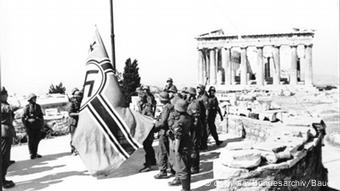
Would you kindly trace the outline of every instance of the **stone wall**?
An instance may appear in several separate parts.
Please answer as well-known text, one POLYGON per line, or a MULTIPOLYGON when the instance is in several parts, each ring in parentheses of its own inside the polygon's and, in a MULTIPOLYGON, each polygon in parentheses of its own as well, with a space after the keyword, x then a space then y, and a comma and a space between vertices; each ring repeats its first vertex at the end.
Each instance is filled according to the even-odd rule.
POLYGON ((322 143, 324 131, 319 128, 325 124, 321 123, 312 123, 311 120, 303 120, 308 123, 303 123, 298 119, 291 119, 286 124, 281 122, 272 123, 268 121, 263 121, 237 116, 228 116, 227 125, 228 123, 228 132, 240 135, 245 135, 245 140, 237 143, 229 143, 221 154, 219 159, 214 162, 214 178, 216 181, 217 190, 260 190, 313 190, 321 190, 327 183, 327 169, 324 168, 321 158, 322 154, 322 143))

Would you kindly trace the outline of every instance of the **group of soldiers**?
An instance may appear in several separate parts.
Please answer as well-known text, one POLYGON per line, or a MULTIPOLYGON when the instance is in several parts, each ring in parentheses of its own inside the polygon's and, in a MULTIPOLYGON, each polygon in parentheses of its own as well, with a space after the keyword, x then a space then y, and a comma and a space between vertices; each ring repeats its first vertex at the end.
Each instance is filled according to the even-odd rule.
MULTIPOLYGON (((20 107, 11 106, 8 102, 8 94, 7 90, 2 86, 0 91, 1 113, 1 147, 2 167, 1 176, 2 186, 5 188, 10 188, 15 186, 14 182, 6 179, 7 170, 9 166, 15 162, 10 160, 10 156, 11 146, 16 134, 13 124, 14 118, 14 112, 20 107)), ((28 104, 24 108, 23 112, 22 121, 26 131, 28 140, 28 146, 30 155, 30 159, 41 158, 42 156, 37 153, 39 143, 41 139, 42 131, 41 133, 44 123, 43 114, 40 105, 36 103, 37 96, 33 93, 28 96, 28 104)))
MULTIPOLYGON (((201 84, 195 87, 184 88, 179 92, 170 77, 166 85, 160 95, 160 101, 162 105, 162 110, 155 123, 154 127, 143 144, 145 152, 145 160, 144 167, 139 172, 151 171, 151 166, 156 164, 155 153, 153 149, 152 144, 154 137, 154 133, 158 133, 159 143, 159 164, 160 172, 153 177, 156 179, 162 179, 172 177, 176 177, 169 182, 169 186, 182 185, 182 190, 190 190, 191 174, 199 173, 200 167, 200 150, 207 150, 207 142, 209 133, 214 137, 217 147, 223 142, 219 140, 215 124, 215 119, 218 113, 222 121, 224 119, 218 104, 218 100, 215 95, 216 89, 212 85, 206 93, 205 86, 201 84)), ((156 109, 156 101, 147 85, 137 89, 139 97, 138 109, 142 114, 154 117, 156 109)))

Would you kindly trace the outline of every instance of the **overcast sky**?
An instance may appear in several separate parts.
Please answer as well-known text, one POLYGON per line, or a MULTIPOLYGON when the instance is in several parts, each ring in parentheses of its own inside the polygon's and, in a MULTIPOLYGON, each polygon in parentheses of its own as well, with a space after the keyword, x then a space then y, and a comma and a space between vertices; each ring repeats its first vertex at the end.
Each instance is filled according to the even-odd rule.
MULTIPOLYGON (((339 0, 186 0, 113 0, 115 25, 117 67, 119 71, 123 70, 125 60, 130 57, 139 61, 140 73, 143 83, 155 85, 163 85, 168 77, 173 77, 176 85, 191 85, 196 83, 197 71, 197 54, 195 37, 200 34, 222 28, 225 32, 234 34, 284 32, 290 31, 292 27, 312 29, 316 29, 313 51, 313 68, 315 74, 339 76, 339 0)), ((111 52, 110 41, 110 23, 109 0, 0 0, 0 34, 1 76, 2 82, 9 91, 24 94, 31 92, 43 93, 48 91, 49 84, 63 82, 68 89, 81 86, 84 78, 84 67, 90 42, 94 33, 94 26, 97 25, 108 51, 111 52)))

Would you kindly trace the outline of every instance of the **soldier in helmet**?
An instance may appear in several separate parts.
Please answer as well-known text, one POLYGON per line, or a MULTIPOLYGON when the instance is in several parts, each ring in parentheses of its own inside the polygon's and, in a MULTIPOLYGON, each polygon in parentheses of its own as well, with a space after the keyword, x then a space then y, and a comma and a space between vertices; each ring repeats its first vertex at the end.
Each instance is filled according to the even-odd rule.
POLYGON ((201 141, 201 146, 200 144, 201 150, 203 150, 207 149, 207 145, 208 133, 207 125, 208 109, 207 111, 208 105, 208 95, 205 90, 205 86, 201 84, 200 83, 197 87, 197 94, 198 92, 197 100, 202 103, 200 105, 201 114, 200 118, 201 118, 202 129, 201 136, 202 136, 201 141))
POLYGON ((166 82, 167 83, 164 88, 163 91, 167 91, 167 92, 172 88, 174 92, 175 90, 177 93, 177 88, 176 87, 173 83, 173 79, 172 78, 168 78, 166 82))
POLYGON ((80 107, 82 99, 83 96, 81 91, 77 88, 74 88, 72 91, 72 97, 70 98, 70 102, 68 110, 70 118, 69 119, 69 130, 71 137, 70 145, 71 147, 71 154, 73 154, 77 155, 77 152, 75 148, 72 144, 72 138, 78 123, 80 107))
POLYGON ((169 126, 170 150, 170 154, 173 161, 174 167, 175 172, 176 170, 176 176, 174 180, 168 183, 171 185, 178 185, 178 183, 182 184, 182 190, 190 190, 191 173, 190 170, 191 162, 190 155, 192 151, 192 145, 193 147, 192 141, 190 135, 190 130, 193 124, 192 118, 188 115, 187 110, 188 102, 182 99, 179 99, 174 106, 175 111, 170 114, 169 121, 170 119, 169 126))
POLYGON ((204 108, 203 103, 200 101, 196 99, 196 90, 194 87, 190 87, 188 90, 189 95, 187 100, 189 104, 187 113, 193 118, 193 125, 191 129, 190 128, 191 135, 191 139, 193 143, 193 151, 191 155, 192 166, 191 169, 191 173, 194 174, 199 172, 200 156, 200 151, 201 137, 203 126, 201 117, 202 113, 201 108, 204 108))
MULTIPOLYGON (((173 111, 173 106, 170 102, 169 94, 164 91, 160 93, 160 100, 163 106, 162 111, 159 117, 159 118, 155 124, 155 131, 158 131, 159 137, 159 141, 160 155, 159 160, 160 172, 156 175, 154 177, 155 179, 159 179, 168 178, 167 171, 168 166, 169 162, 168 160, 169 158, 169 137, 168 139, 169 130, 168 121, 170 113, 173 111)), ((171 174, 172 175, 176 174, 175 173, 170 164, 171 174)))
POLYGON ((212 86, 209 88, 208 105, 208 117, 207 119, 209 130, 215 141, 217 146, 221 144, 223 142, 219 140, 218 135, 216 129, 215 121, 217 113, 218 113, 221 119, 222 122, 223 118, 217 97, 215 95, 216 90, 214 86, 212 86))
POLYGON ((137 111, 140 113, 142 113, 143 107, 144 109, 144 105, 146 102, 146 96, 143 90, 142 91, 142 87, 138 87, 136 90, 136 91, 138 95, 137 107, 137 111))
POLYGON ((15 130, 13 124, 14 115, 14 111, 7 101, 8 97, 8 93, 4 87, 2 87, 0 91, 1 117, 1 150, 2 164, 1 179, 3 188, 10 188, 15 186, 16 185, 12 182, 14 181, 6 180, 5 177, 7 173, 7 170, 10 164, 10 152, 13 138, 15 137, 15 130))
POLYGON ((43 115, 40 105, 36 103, 37 96, 33 93, 28 96, 28 102, 29 102, 24 108, 24 113, 22 117, 22 121, 26 129, 26 130, 28 137, 28 144, 30 156, 31 159, 39 158, 43 157, 41 155, 37 154, 38 147, 41 137, 41 130, 43 126, 44 122, 43 115))
MULTIPOLYGON (((151 165, 156 165, 156 161, 154 149, 153 149, 152 145, 154 138, 154 129, 152 129, 149 134, 147 138, 145 139, 143 143, 143 147, 145 152, 145 161, 144 166, 143 168, 138 171, 140 172, 146 172, 151 170, 151 165)), ((142 90, 143 89, 145 97, 142 104, 142 114, 147 116, 154 117, 155 112, 156 108, 156 101, 150 90, 149 86, 143 86, 142 90)))

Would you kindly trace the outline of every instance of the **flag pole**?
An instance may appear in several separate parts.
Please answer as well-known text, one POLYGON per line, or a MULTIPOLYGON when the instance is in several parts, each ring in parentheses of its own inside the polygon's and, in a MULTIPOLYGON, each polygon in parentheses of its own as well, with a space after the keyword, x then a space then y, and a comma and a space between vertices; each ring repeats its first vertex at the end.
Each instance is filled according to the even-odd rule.
POLYGON ((115 38, 114 31, 114 26, 113 9, 113 0, 110 0, 110 17, 111 23, 110 21, 111 27, 111 38, 112 54, 112 62, 114 73, 116 73, 116 64, 115 51, 115 47, 114 36, 115 38))

